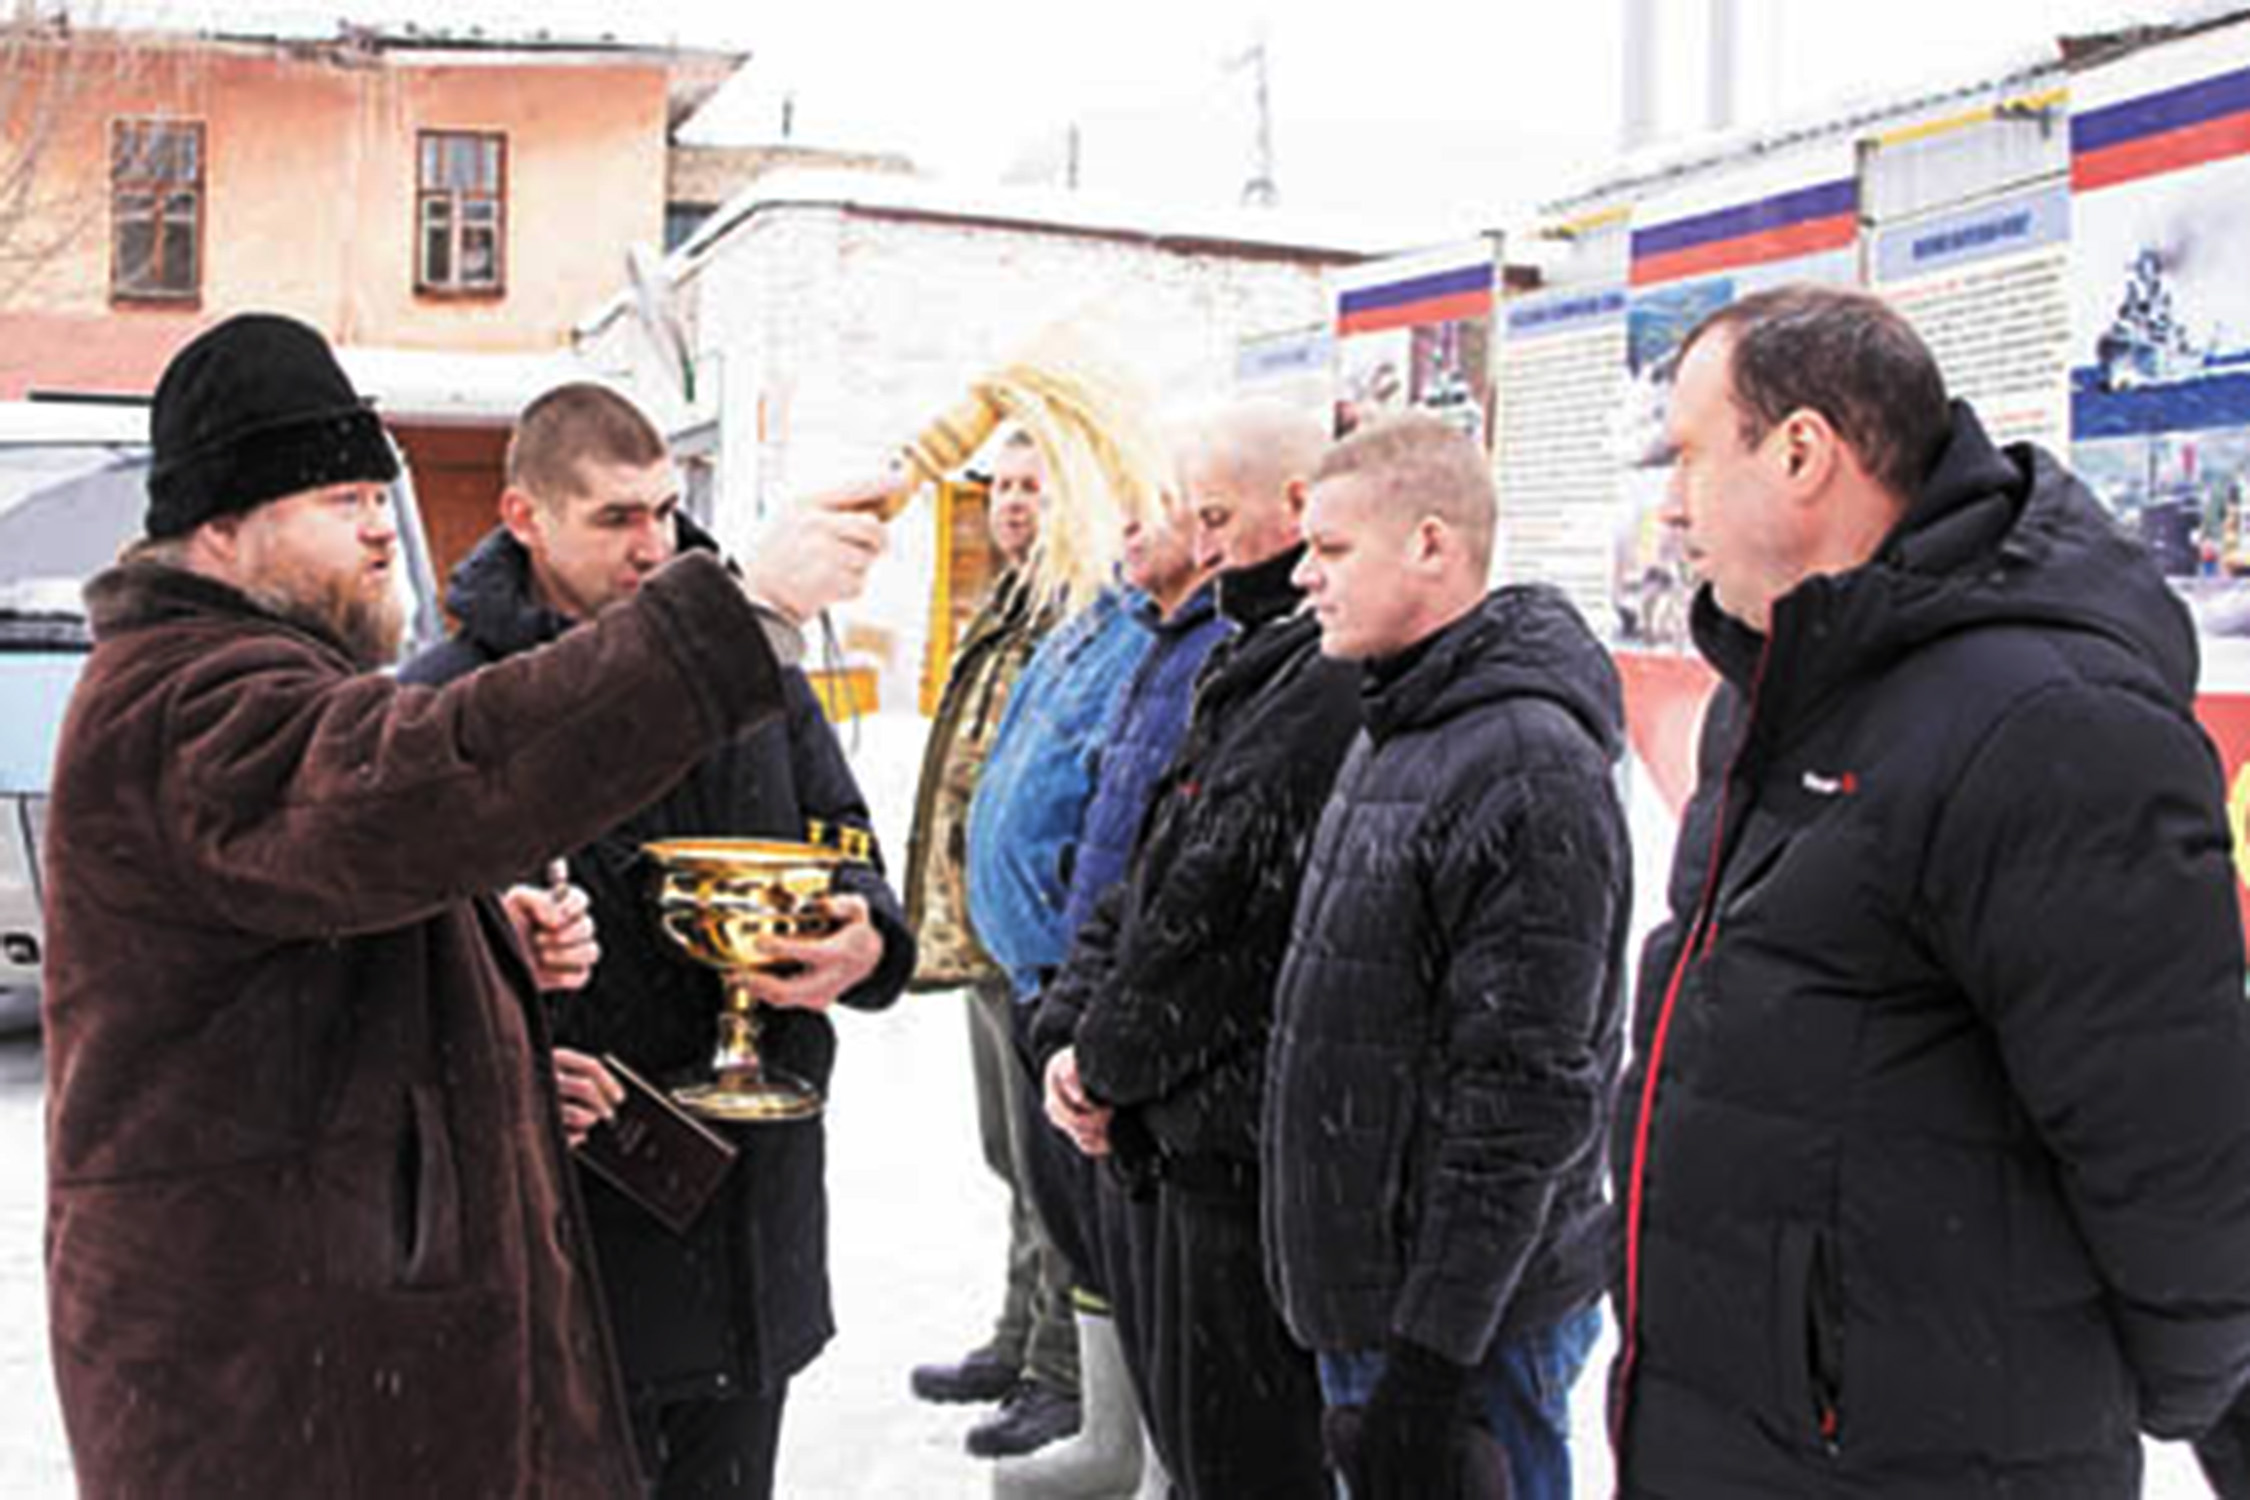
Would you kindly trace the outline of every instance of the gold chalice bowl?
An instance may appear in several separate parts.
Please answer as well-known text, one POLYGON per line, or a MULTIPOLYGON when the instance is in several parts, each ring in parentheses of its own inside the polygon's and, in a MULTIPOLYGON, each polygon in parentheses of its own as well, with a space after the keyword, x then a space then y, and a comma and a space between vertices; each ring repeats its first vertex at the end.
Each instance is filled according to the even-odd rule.
POLYGON ((812 1084, 764 1066, 757 1049, 757 1004, 747 979, 751 972, 784 968, 762 952, 765 939, 826 936, 840 926, 827 902, 838 867, 849 857, 845 851, 809 843, 753 839, 699 838, 668 840, 644 846, 660 867, 655 897, 663 929, 689 956, 719 971, 726 987, 710 1081, 674 1089, 673 1098, 688 1110, 708 1118, 737 1122, 774 1122, 809 1118, 821 1112, 822 1098, 812 1084))

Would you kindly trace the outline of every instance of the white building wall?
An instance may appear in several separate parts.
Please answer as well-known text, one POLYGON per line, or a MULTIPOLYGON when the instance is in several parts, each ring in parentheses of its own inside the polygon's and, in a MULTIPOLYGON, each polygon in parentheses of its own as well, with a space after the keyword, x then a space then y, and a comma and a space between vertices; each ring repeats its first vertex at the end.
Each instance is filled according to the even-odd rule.
MULTIPOLYGON (((1101 347, 1141 381, 1162 410, 1220 397, 1230 389, 1242 337, 1325 321, 1332 312, 1323 268, 1301 260, 1170 249, 1132 239, 851 212, 836 206, 777 204, 760 208, 697 261, 678 292, 706 387, 700 406, 715 407, 721 432, 716 532, 728 547, 746 547, 761 515, 816 487, 881 467, 902 442, 1050 323, 1066 318, 1091 328, 1101 347)), ((919 505, 902 518, 867 598, 840 615, 839 626, 856 639, 889 643, 859 660, 878 669, 886 707, 912 703, 924 644, 935 557, 934 518, 919 505)), ((655 374, 646 343, 623 316, 604 328, 580 351, 591 363, 630 385, 680 431, 690 415, 649 395, 655 374)))

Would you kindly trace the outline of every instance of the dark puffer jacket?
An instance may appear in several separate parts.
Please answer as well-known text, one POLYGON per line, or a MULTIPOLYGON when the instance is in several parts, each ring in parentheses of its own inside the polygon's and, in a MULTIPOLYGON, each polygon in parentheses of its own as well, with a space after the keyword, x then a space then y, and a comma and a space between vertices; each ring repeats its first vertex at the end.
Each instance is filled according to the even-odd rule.
POLYGON ((1257 1162, 1256 1135, 1273 996, 1304 866, 1321 809, 1359 723, 1357 669, 1319 654, 1319 627, 1288 580, 1302 549, 1221 578, 1220 606, 1241 632, 1212 651, 1177 755, 1155 793, 1127 877, 1098 901, 1065 966, 1044 994, 1033 1034, 1040 1061, 1073 1044, 1087 1092, 1118 1110, 1111 1143, 1121 1169, 1147 1167, 1150 1150, 1172 1159, 1214 1157, 1247 1171, 1257 1162))
MULTIPOLYGON (((589 1172, 581 1177, 628 1389, 637 1402, 773 1388, 810 1362, 834 1331, 828 1285, 823 1129, 817 1120, 787 1125, 719 1126, 741 1150, 723 1189, 683 1239, 589 1172)), ((552 1023, 557 1044, 596 1054, 612 1052, 656 1083, 706 1076, 723 991, 718 974, 687 959, 661 932, 651 899, 654 869, 640 847, 651 840, 687 835, 804 838, 807 819, 867 828, 865 801, 801 671, 783 672, 785 715, 725 744, 660 798, 571 856, 572 877, 592 897, 603 956, 586 988, 554 999, 552 1023)), ((495 530, 455 570, 447 600, 461 631, 409 664, 402 677, 435 685, 563 634, 570 623, 536 599, 521 544, 495 530)), ((912 970, 914 949, 897 901, 877 868, 851 867, 839 877, 839 886, 867 899, 885 943, 883 962, 841 1002, 867 1010, 891 1004, 912 970)), ((771 1064, 825 1088, 837 1052, 833 1025, 820 1013, 769 1008, 761 1012, 760 1054, 771 1064)), ((709 540, 683 519, 683 543, 707 549, 709 540)))
POLYGON ((1551 587, 1504 588, 1399 663, 1369 671, 1365 723, 1322 817, 1280 982, 1265 1101, 1263 1189, 1267 1262, 1276 1300, 1299 1343, 1320 1351, 1372 1350, 1400 1337, 1463 1365, 1481 1361, 1495 1337, 1537 1330, 1594 1301, 1608 1282, 1610 1241, 1603 1145, 1620 1062, 1630 875, 1629 840, 1611 773, 1624 741, 1616 669, 1567 600, 1551 587))
POLYGON ((1778 603, 1764 639, 1697 602, 1697 641, 1726 679, 1708 717, 1703 782, 1683 823, 1668 921, 1648 943, 1616 1152, 1628 1206, 1621 1493, 1672 1500, 1887 1496, 2127 1497, 2139 1494, 2139 1431, 2179 1437, 2212 1421, 2250 1366, 2250 1014, 2218 764, 2190 711, 2197 659, 2190 619, 2153 568, 2076 480, 2030 447, 1995 450, 1964 406, 1941 461, 1903 522, 1868 565, 1806 582, 1778 603))

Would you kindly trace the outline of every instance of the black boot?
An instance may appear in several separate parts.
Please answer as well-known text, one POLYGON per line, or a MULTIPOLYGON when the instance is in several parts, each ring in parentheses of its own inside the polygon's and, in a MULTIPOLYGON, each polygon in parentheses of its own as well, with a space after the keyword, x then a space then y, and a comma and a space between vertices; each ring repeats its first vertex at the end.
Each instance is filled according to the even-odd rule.
POLYGON ((1020 1366, 987 1347, 974 1350, 954 1364, 922 1364, 911 1371, 910 1383, 913 1394, 924 1401, 949 1404, 983 1403, 1003 1400, 1015 1391, 1022 1379, 1020 1366))
POLYGON ((1026 1454, 1078 1432, 1081 1422, 1080 1398, 1038 1380, 1025 1379, 1018 1384, 997 1413, 969 1430, 964 1444, 972 1456, 991 1458, 1026 1454))

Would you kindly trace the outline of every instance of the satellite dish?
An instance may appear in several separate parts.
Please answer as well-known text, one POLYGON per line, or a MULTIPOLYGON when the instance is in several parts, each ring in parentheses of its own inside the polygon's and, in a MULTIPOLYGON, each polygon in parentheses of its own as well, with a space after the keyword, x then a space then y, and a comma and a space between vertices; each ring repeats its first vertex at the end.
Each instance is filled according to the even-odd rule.
POLYGON ((684 323, 678 314, 673 287, 659 257, 642 245, 634 245, 627 248, 626 261, 636 320, 676 385, 684 403, 692 408, 696 400, 694 360, 684 323))

